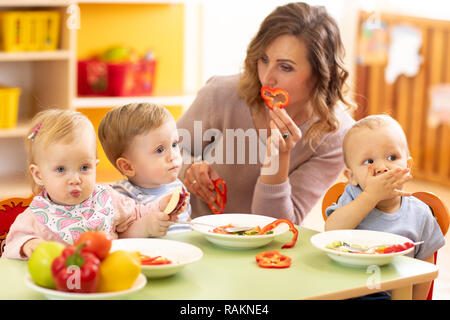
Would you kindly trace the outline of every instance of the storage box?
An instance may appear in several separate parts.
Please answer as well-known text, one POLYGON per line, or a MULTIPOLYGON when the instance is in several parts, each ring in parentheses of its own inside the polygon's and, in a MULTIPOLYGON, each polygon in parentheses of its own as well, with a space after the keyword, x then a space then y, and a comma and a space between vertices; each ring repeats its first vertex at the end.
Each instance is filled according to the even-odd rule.
POLYGON ((0 128, 2 129, 15 127, 17 123, 18 109, 20 90, 19 88, 8 87, 4 87, 0 86, 0 128))
POLYGON ((156 61, 143 59, 136 62, 110 63, 105 62, 95 59, 89 60, 80 60, 78 63, 78 95, 83 96, 89 95, 110 96, 142 96, 151 95, 153 91, 154 80, 156 61))
POLYGON ((58 49, 60 32, 60 11, 40 11, 6 11, 0 12, 0 49, 7 52, 20 51, 29 51, 52 50, 58 49))

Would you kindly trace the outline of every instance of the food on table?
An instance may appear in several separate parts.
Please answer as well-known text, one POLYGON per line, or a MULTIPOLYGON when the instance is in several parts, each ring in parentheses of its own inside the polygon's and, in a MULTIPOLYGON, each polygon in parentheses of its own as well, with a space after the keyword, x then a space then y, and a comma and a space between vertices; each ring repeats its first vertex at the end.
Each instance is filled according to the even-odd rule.
POLYGON ((33 252, 30 257, 27 264, 28 270, 33 282, 42 287, 54 289, 56 286, 53 277, 51 269, 53 260, 61 254, 65 247, 62 243, 50 241, 46 241, 39 244, 33 252))
POLYGON ((271 251, 265 251, 257 254, 255 257, 259 267, 264 268, 286 268, 290 267, 291 263, 291 258, 285 255, 281 254, 280 254, 278 250, 275 250, 271 251))
POLYGON ((54 259, 52 265, 52 272, 56 285, 56 289, 60 291, 82 293, 92 293, 97 291, 100 273, 100 259, 92 252, 81 250, 87 243, 81 243, 76 246, 68 246, 62 251, 61 255, 54 259))
POLYGON ((163 213, 170 214, 177 212, 182 206, 186 197, 187 197, 187 193, 182 186, 176 188, 174 192, 172 194, 168 204, 167 205, 163 213))
MULTIPOLYGON (((229 228, 233 228, 238 227, 232 224, 231 224, 226 225, 217 227, 212 230, 209 231, 209 232, 221 234, 234 235, 244 235, 242 236, 251 235, 260 235, 261 227, 257 226, 251 229, 246 231, 228 232, 223 229, 229 228)), ((265 234, 272 234, 273 232, 272 230, 268 230, 265 234)))
POLYGON ((102 231, 88 231, 81 234, 80 236, 74 244, 76 246, 82 243, 85 243, 85 246, 82 247, 82 251, 90 252, 94 254, 102 261, 109 253, 112 243, 112 236, 102 231))
POLYGON ((172 264, 172 261, 165 257, 159 256, 152 257, 150 256, 139 253, 140 261, 142 265, 163 265, 172 264))
POLYGON ((326 248, 342 252, 347 252, 361 254, 384 254, 404 251, 414 246, 413 242, 406 242, 402 244, 391 245, 389 246, 385 245, 381 245, 377 247, 370 248, 366 247, 356 244, 350 244, 346 242, 338 240, 336 240, 326 246, 326 248), (352 251, 347 247, 359 248, 365 250, 361 252, 352 251))
POLYGON ((289 104, 290 100, 288 93, 283 89, 281 88, 272 88, 267 86, 263 86, 260 92, 261 96, 265 101, 266 106, 271 109, 278 108, 283 108, 287 106, 289 104))
POLYGON ((101 292, 110 292, 130 289, 141 272, 141 262, 138 253, 134 252, 130 252, 122 250, 118 250, 111 253, 100 263, 100 281, 98 291, 101 292))
POLYGON ((276 227, 282 223, 285 223, 289 225, 289 231, 290 231, 294 234, 291 242, 287 243, 282 246, 282 248, 290 248, 294 246, 297 240, 298 236, 298 231, 290 220, 286 219, 278 219, 270 223, 262 228, 262 229, 258 234, 260 235, 267 234, 268 231, 272 230, 276 227))
POLYGON ((214 187, 216 194, 216 198, 214 202, 213 203, 209 203, 208 205, 211 211, 215 214, 219 214, 223 213, 226 204, 227 198, 227 189, 226 184, 224 180, 220 178, 217 179, 212 181, 214 185, 214 187))

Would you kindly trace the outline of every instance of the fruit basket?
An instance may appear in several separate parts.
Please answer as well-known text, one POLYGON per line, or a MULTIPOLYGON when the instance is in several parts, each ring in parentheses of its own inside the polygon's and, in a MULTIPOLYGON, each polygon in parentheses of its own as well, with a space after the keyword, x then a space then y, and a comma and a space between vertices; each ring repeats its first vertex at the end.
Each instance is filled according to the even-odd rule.
POLYGON ((20 92, 19 88, 0 86, 0 129, 11 128, 15 127, 17 123, 18 109, 18 105, 20 92))
POLYGON ((112 96, 136 96, 151 95, 153 91, 153 87, 156 61, 143 59, 135 62, 126 62, 114 63, 106 62, 96 59, 90 60, 82 60, 78 61, 78 95, 83 96, 89 95, 112 96))

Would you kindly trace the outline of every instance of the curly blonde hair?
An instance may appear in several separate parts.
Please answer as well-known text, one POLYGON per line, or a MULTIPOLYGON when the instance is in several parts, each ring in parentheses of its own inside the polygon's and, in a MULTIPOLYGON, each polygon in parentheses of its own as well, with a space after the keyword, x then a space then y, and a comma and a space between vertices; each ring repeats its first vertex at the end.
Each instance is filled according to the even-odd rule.
POLYGON ((283 35, 292 35, 303 41, 308 51, 307 57, 312 69, 312 74, 316 82, 310 97, 313 108, 313 117, 317 117, 317 121, 311 125, 304 136, 305 142, 319 141, 323 134, 335 131, 339 127, 339 122, 334 113, 334 108, 337 102, 341 101, 350 108, 354 107, 353 103, 348 102, 344 96, 348 89, 346 82, 349 74, 344 65, 343 59, 345 52, 342 42, 339 29, 335 21, 322 6, 313 6, 303 3, 290 3, 286 5, 277 7, 273 12, 264 19, 259 30, 248 46, 246 58, 244 64, 244 69, 239 82, 239 89, 241 96, 251 108, 262 108, 263 100, 260 95, 261 84, 258 77, 257 62, 262 57, 267 46, 276 38, 283 35))

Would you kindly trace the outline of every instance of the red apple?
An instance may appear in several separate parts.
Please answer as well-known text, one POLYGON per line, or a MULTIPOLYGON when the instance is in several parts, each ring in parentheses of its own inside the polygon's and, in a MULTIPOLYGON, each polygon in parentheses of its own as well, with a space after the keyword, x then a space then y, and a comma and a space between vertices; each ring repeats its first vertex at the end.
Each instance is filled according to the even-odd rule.
POLYGON ((163 213, 170 214, 177 212, 180 209, 183 204, 185 199, 187 196, 187 194, 183 187, 182 188, 181 186, 176 188, 171 197, 163 213))

